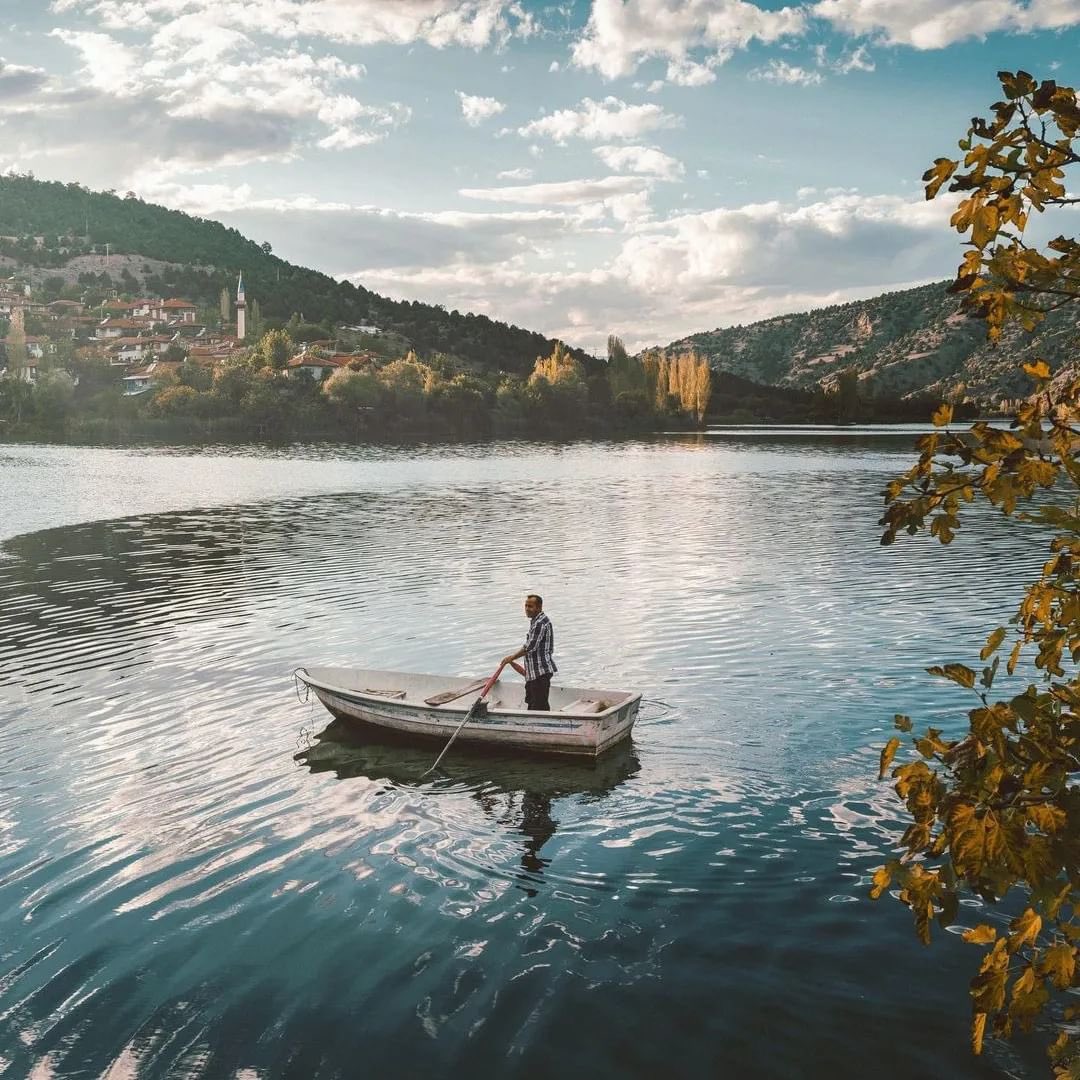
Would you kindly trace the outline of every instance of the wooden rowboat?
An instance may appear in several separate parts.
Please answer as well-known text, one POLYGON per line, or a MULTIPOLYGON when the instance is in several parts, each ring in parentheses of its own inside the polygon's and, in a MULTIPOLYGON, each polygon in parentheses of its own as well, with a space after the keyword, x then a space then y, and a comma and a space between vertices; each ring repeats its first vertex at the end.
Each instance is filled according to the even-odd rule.
MULTIPOLYGON (((459 743, 593 758, 628 737, 638 714, 642 694, 625 691, 551 686, 549 695, 550 711, 528 711, 525 706, 523 684, 499 680, 492 685, 486 700, 487 709, 470 719, 458 736, 459 743)), ((295 678, 310 689, 336 718, 370 725, 405 735, 446 742, 462 721, 482 689, 486 680, 377 670, 317 667, 296 669, 295 678)))

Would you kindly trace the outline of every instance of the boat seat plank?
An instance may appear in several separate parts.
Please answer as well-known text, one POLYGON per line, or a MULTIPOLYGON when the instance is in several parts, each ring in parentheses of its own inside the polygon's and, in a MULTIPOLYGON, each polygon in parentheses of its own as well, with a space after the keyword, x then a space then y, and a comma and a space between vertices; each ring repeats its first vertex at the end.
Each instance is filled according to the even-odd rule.
POLYGON ((407 695, 406 690, 390 689, 365 688, 364 693, 377 695, 379 696, 397 699, 404 699, 407 695))
POLYGON ((607 707, 607 703, 600 700, 589 698, 580 698, 562 707, 559 711, 577 714, 588 713, 597 713, 602 711, 607 707))

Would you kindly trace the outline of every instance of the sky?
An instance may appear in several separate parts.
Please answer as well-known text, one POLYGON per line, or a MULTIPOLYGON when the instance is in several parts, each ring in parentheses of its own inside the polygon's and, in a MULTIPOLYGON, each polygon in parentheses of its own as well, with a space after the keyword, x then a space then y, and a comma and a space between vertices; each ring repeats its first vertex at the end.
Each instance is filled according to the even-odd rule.
POLYGON ((0 168, 125 193, 232 225, 284 258, 356 282, 385 295, 487 314, 599 352, 612 332, 636 349, 706 330, 892 291, 953 275, 962 239, 948 226, 949 200, 924 201, 919 177, 936 156, 953 156, 969 122, 1000 97, 996 71, 1019 69, 1076 86, 1080 0, 712 0, 81 0, 0 0, 0 168))

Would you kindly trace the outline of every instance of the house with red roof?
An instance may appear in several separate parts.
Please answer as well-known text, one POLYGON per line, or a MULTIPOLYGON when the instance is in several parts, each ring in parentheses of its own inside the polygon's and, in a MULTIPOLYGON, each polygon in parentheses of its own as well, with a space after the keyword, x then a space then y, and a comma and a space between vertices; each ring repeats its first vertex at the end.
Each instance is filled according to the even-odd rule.
POLYGON ((286 374, 291 376, 301 372, 305 372, 312 376, 316 381, 320 381, 343 366, 337 358, 321 357, 305 350, 289 360, 286 366, 286 374))

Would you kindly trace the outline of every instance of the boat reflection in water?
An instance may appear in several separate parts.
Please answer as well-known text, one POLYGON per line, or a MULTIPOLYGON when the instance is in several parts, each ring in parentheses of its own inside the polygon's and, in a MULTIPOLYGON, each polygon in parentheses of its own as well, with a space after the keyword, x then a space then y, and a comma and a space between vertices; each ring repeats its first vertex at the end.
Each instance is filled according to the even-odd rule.
MULTIPOLYGON (((559 825, 552 809, 555 802, 572 797, 583 803, 601 801, 641 770, 632 742, 628 739, 594 760, 558 759, 514 756, 473 747, 453 747, 437 773, 425 777, 438 751, 429 746, 395 740, 380 732, 336 719, 314 737, 313 744, 297 753, 294 759, 316 773, 333 771, 342 781, 358 777, 386 781, 398 787, 445 790, 448 780, 456 792, 466 791, 493 821, 525 837, 520 866, 531 880, 540 875, 551 860, 541 857, 541 849, 555 834, 559 825)), ((536 891, 523 886, 531 896, 536 891)))

